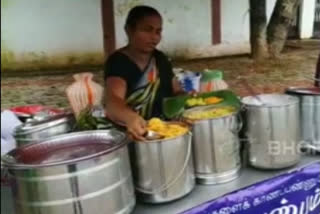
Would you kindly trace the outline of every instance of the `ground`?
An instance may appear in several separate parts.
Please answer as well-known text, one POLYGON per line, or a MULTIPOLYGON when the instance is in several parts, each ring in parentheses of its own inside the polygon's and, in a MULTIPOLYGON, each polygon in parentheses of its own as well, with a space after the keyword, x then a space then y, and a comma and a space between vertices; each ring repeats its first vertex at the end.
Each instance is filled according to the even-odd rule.
MULTIPOLYGON (((212 69, 219 69, 224 71, 225 78, 231 89, 240 96, 246 96, 252 94, 244 84, 242 79, 245 79, 254 90, 254 93, 282 93, 288 86, 301 86, 305 87, 313 85, 313 81, 308 80, 314 76, 316 63, 320 50, 320 40, 307 40, 305 41, 289 41, 280 59, 276 60, 269 60, 263 63, 254 63, 247 55, 217 58, 211 58, 181 61, 173 61, 174 67, 179 67, 194 71, 200 71, 207 68, 212 69)), ((14 76, 9 76, 2 72, 1 89, 1 109, 4 109, 16 106, 34 104, 40 104, 55 107, 68 108, 69 105, 65 93, 65 88, 73 82, 72 75, 75 73, 60 71, 56 71, 49 74, 43 74, 18 73, 14 76)), ((94 73, 96 82, 103 84, 103 71, 95 69, 94 73)), ((90 71, 87 69, 76 71, 79 72, 90 71)))

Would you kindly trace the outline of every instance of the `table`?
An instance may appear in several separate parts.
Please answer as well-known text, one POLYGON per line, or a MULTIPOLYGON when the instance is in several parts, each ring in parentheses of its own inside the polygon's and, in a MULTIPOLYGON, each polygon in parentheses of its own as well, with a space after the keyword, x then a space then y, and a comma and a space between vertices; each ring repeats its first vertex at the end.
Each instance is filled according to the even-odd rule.
POLYGON ((201 204, 207 201, 218 198, 226 194, 234 191, 251 185, 264 180, 268 179, 291 170, 297 167, 301 167, 308 164, 316 161, 320 161, 320 157, 317 155, 304 155, 300 163, 296 166, 289 169, 280 170, 272 171, 264 171, 256 169, 249 167, 245 167, 242 171, 241 176, 237 179, 231 182, 223 184, 206 186, 202 185, 197 185, 193 191, 188 195, 181 199, 171 203, 156 205, 152 205, 148 204, 138 203, 133 213, 134 214, 174 214, 179 213, 201 204))
MULTIPOLYGON (((272 171, 264 171, 256 169, 249 167, 244 167, 242 171, 241 176, 237 179, 231 182, 225 184, 215 185, 197 185, 193 191, 188 195, 181 199, 170 203, 156 205, 146 204, 138 202, 132 214, 175 214, 186 210, 210 200, 221 197, 222 196, 233 191, 237 190, 278 175, 293 169, 297 167, 301 167, 310 163, 320 160, 320 157, 317 155, 304 155, 300 163, 296 166, 292 168, 288 169, 272 171)), ((1 214, 14 214, 11 196, 11 192, 10 188, 6 187, 5 188, 1 187, 1 214)))

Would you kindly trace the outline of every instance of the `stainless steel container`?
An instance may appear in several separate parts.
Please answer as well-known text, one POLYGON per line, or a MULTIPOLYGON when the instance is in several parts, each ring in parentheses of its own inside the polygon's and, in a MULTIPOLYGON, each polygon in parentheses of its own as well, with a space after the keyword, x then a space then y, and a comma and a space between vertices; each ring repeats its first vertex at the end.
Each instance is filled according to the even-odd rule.
POLYGON ((303 147, 312 149, 320 152, 320 88, 297 88, 293 87, 287 89, 285 93, 298 97, 300 101, 300 109, 301 125, 302 133, 303 147))
POLYGON ((289 167, 297 164, 300 160, 299 144, 301 139, 300 134, 299 100, 299 99, 292 96, 280 94, 263 94, 265 95, 251 96, 241 99, 245 109, 245 128, 244 132, 249 144, 249 164, 255 167, 265 169, 277 169, 289 167))
POLYGON ((42 141, 45 139, 70 132, 74 126, 75 120, 74 116, 70 112, 65 114, 61 114, 52 116, 39 120, 34 120, 23 124, 16 128, 14 135, 16 141, 18 146, 20 146, 35 142, 42 141))
MULTIPOLYGON (((238 134, 241 128, 241 121, 238 116, 238 111, 225 116, 212 119, 207 119, 194 121, 192 130, 193 136, 193 145, 194 151, 193 151, 195 162, 195 167, 197 182, 204 185, 225 183, 233 180, 239 177, 241 168, 240 153, 240 144, 238 134)), ((200 108, 198 109, 189 111, 202 111, 207 109, 205 108, 200 108)), ((188 111, 183 116, 187 117, 188 111)))
POLYGON ((170 139, 148 141, 146 142, 136 142, 132 145, 132 155, 133 171, 137 197, 141 199, 141 201, 149 203, 160 203, 172 201, 180 198, 191 192, 195 186, 193 159, 191 153, 192 149, 191 140, 191 134, 189 133, 182 136, 170 139))
POLYGON ((114 214, 125 213, 123 214, 131 213, 135 205, 135 198, 128 153, 126 136, 122 132, 108 130, 110 131, 92 131, 75 133, 57 136, 56 138, 37 143, 26 145, 12 151, 2 158, 4 167, 8 168, 13 180, 13 193, 17 214, 84 214, 103 213, 114 214))

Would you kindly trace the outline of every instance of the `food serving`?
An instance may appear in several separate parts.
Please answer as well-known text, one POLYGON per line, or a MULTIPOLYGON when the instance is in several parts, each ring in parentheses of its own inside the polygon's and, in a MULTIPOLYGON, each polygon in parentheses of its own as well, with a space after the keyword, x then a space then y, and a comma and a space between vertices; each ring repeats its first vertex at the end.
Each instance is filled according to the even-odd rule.
POLYGON ((191 120, 197 120, 212 119, 226 116, 231 114, 235 112, 236 110, 236 108, 231 106, 224 106, 226 107, 213 108, 209 108, 201 110, 201 109, 193 111, 186 112, 184 115, 185 118, 191 120))
POLYGON ((215 104, 219 103, 223 101, 223 99, 215 96, 210 96, 212 97, 204 98, 200 98, 202 97, 196 98, 191 98, 186 101, 186 105, 189 107, 202 106, 215 104))
POLYGON ((147 127, 148 131, 152 131, 157 133, 159 135, 164 137, 165 138, 172 138, 177 137, 183 135, 189 131, 188 127, 183 125, 183 124, 171 122, 165 122, 158 118, 153 118, 149 120, 147 127))

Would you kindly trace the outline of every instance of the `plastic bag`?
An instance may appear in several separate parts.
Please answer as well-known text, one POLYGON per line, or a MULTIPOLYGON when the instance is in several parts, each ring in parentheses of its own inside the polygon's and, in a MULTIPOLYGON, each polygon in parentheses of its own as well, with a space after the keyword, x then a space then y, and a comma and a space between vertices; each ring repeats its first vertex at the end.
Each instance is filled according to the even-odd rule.
POLYGON ((88 72, 84 73, 76 74, 74 76, 75 82, 70 85, 66 90, 66 92, 69 102, 74 113, 76 117, 80 114, 80 112, 87 108, 87 107, 92 106, 101 105, 102 101, 103 91, 103 87, 97 83, 92 80, 93 76, 93 74, 88 72))
POLYGON ((182 87, 183 91, 188 92, 199 92, 200 90, 200 83, 201 75, 199 72, 185 71, 183 72, 177 73, 176 76, 178 80, 182 87))
POLYGON ((22 123, 12 111, 6 110, 1 113, 1 156, 5 154, 15 148, 16 148, 16 142, 13 136, 14 131, 16 127, 22 124, 22 123))
POLYGON ((223 72, 219 70, 211 70, 207 69, 202 72, 201 85, 200 90, 202 93, 207 92, 217 91, 222 90, 228 89, 228 85, 223 79, 223 72))

